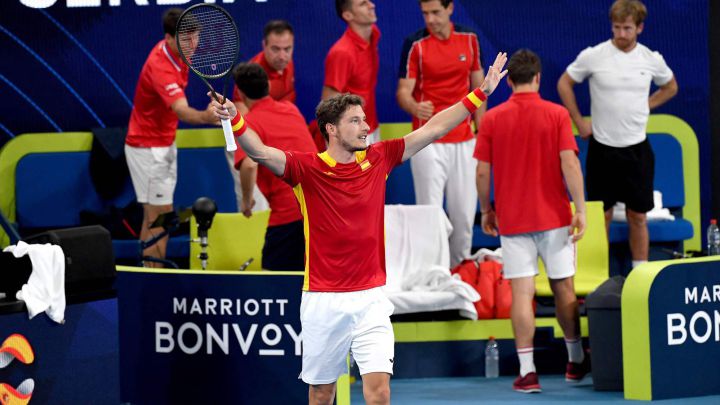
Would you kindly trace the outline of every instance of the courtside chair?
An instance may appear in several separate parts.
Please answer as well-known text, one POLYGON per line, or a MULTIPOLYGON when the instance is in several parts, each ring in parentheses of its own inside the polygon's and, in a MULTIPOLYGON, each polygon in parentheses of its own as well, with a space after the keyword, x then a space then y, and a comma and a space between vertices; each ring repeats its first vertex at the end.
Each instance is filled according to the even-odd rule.
MULTIPOLYGON (((262 252, 266 230, 268 223, 270 210, 253 212, 251 217, 247 218, 240 213, 217 213, 208 232, 208 261, 207 270, 224 270, 237 271, 250 257, 254 259, 245 270, 261 270, 262 252)), ((190 249, 190 269, 202 269, 198 256, 201 251, 200 244, 191 242, 190 249)), ((191 221, 191 239, 197 239, 197 227, 194 216, 191 221)))
MULTIPOLYGON (((578 242, 577 251, 577 269, 574 281, 577 296, 586 296, 603 282, 609 278, 609 251, 606 233, 603 205, 602 201, 587 201, 586 206, 586 230, 583 238, 578 242)), ((536 291, 536 296, 551 297, 552 293, 542 261, 539 261, 540 273, 535 279, 536 291)))

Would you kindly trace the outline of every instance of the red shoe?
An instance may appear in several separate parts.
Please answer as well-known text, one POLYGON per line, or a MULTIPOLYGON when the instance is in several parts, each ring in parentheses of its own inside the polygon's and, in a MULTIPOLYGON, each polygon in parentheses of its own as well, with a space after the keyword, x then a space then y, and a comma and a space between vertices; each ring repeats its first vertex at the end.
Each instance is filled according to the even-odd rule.
POLYGON ((518 376, 515 380, 513 384, 513 390, 524 393, 538 393, 542 392, 541 386, 540 386, 538 378, 537 373, 531 372, 523 376, 518 376))
POLYGON ((590 363, 589 354, 586 353, 584 359, 582 363, 577 363, 569 362, 567 363, 565 376, 566 382, 577 383, 581 382, 584 378, 590 371, 590 363))

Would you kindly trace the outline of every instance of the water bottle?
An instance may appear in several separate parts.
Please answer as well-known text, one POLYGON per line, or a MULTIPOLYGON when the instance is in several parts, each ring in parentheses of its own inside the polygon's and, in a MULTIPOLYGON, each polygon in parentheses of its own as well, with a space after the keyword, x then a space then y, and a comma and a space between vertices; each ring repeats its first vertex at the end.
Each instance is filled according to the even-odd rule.
POLYGON ((485 353, 485 378, 497 378, 499 375, 499 352, 498 345, 493 336, 490 336, 486 346, 485 353))
POLYGON ((707 244, 708 256, 715 255, 720 255, 720 230, 718 227, 716 219, 711 219, 710 224, 707 231, 707 244))

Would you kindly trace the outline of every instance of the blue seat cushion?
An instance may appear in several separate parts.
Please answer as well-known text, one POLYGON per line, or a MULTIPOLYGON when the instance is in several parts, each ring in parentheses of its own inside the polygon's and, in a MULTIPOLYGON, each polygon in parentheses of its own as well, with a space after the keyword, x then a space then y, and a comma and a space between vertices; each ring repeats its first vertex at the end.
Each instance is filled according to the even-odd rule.
MULTIPOLYGON (((648 221, 648 230, 650 238, 650 242, 669 242, 685 240, 689 239, 693 237, 693 229, 692 225, 687 219, 677 218, 673 221, 648 221)), ((610 227, 609 236, 610 243, 619 242, 626 242, 628 239, 628 224, 624 222, 612 222, 610 227)))
MULTIPOLYGON (((118 239, 112 241, 114 252, 116 259, 136 259, 140 261, 141 254, 138 240, 116 240, 118 239)), ((166 257, 170 258, 183 257, 188 257, 190 252, 189 241, 190 240, 189 235, 179 235, 169 238, 166 253, 166 257)))

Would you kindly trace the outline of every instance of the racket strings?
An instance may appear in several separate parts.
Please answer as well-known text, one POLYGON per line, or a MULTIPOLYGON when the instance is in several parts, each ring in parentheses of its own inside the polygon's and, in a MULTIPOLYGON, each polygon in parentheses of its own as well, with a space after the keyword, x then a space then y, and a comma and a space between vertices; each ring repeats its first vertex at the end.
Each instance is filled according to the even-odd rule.
POLYGON ((209 77, 218 77, 226 73, 232 68, 239 50, 239 40, 235 26, 229 16, 217 9, 210 7, 198 7, 184 16, 178 23, 178 46, 186 57, 188 64, 200 74, 209 77))

